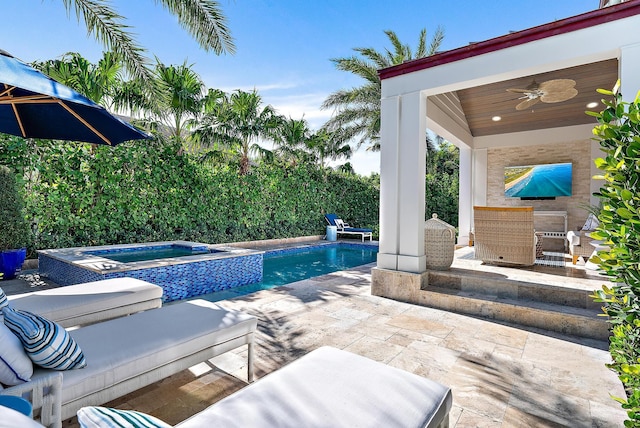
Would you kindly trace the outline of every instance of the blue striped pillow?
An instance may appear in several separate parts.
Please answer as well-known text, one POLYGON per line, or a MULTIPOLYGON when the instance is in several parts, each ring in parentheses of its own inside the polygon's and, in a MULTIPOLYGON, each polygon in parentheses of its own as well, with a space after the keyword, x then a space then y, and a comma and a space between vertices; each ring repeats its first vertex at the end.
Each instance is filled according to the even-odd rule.
POLYGON ((117 427, 132 428, 171 428, 171 426, 152 416, 140 412, 114 409, 102 407, 83 407, 77 412, 78 422, 82 428, 113 428, 117 427))
POLYGON ((79 346, 66 330, 57 324, 39 315, 24 311, 6 307, 3 312, 5 325, 19 338, 27 354, 35 364, 45 368, 60 370, 80 369, 86 366, 85 358, 79 346))
POLYGON ((7 298, 6 295, 2 289, 1 287, 0 290, 0 312, 2 312, 2 309, 7 306, 8 306, 9 303, 7 298))

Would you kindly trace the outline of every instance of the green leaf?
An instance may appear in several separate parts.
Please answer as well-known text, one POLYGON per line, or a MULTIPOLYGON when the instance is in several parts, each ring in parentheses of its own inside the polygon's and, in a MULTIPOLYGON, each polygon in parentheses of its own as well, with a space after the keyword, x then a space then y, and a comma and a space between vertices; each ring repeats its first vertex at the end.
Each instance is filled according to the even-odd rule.
POLYGON ((603 95, 612 96, 615 94, 612 91, 604 89, 596 89, 597 92, 603 95))
POLYGON ((630 219, 634 217, 634 214, 630 211, 628 209, 624 208, 621 207, 616 210, 616 213, 621 217, 625 219, 630 219))

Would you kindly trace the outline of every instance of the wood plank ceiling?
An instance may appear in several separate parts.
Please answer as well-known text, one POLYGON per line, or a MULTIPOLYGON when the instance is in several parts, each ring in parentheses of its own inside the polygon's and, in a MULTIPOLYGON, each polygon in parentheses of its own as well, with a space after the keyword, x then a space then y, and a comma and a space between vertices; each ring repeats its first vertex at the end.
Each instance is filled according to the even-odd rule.
POLYGON ((597 88, 612 89, 618 78, 618 60, 613 59, 589 64, 481 86, 457 91, 470 131, 473 136, 482 136, 549 128, 583 124, 595 123, 595 119, 585 114, 587 104, 595 101, 599 104, 591 110, 601 111, 603 107, 601 100, 604 96, 596 92, 597 88), (577 96, 567 101, 556 103, 548 103, 538 102, 529 109, 518 111, 515 107, 519 103, 521 94, 508 92, 507 88, 525 88, 535 80, 538 84, 551 79, 572 79, 576 81, 577 96), (491 120, 496 116, 502 117, 500 121, 491 120))

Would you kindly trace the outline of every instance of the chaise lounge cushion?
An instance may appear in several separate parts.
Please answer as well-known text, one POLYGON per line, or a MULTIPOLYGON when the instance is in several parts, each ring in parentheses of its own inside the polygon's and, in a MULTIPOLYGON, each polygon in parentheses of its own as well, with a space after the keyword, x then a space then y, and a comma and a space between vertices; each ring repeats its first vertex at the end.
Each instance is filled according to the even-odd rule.
POLYGON ((161 306, 162 288, 154 284, 134 278, 114 278, 104 280, 9 296, 10 305, 15 308, 39 314, 66 327, 103 320, 161 306), (133 305, 135 310, 125 310, 133 305))
MULTIPOLYGON (((146 386, 145 373, 227 341, 255 332, 257 321, 255 317, 241 312, 225 310, 219 306, 203 300, 195 300, 165 306, 161 308, 86 326, 69 332, 82 348, 88 363, 85 369, 65 372, 62 393, 63 418, 73 416, 81 406, 102 404, 129 392, 119 392, 118 383, 133 379, 140 379, 140 387, 146 386), (65 409, 69 403, 76 402, 89 395, 95 395, 91 402, 76 406, 72 404, 65 409)), ((35 370, 34 379, 41 371, 35 370)))
POLYGON ((348 352, 328 347, 322 347, 233 394, 178 425, 179 428, 211 427, 281 427, 309 427, 437 427, 448 418, 452 401, 450 388, 425 378, 348 352))

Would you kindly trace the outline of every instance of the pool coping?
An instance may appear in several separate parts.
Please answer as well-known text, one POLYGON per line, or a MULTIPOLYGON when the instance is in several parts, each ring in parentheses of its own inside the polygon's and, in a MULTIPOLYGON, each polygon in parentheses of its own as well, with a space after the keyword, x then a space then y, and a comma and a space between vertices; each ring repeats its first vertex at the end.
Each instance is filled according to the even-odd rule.
POLYGON ((266 251, 243 248, 221 244, 210 244, 177 240, 175 241, 165 241, 129 244, 123 244, 83 247, 75 247, 60 249, 37 250, 38 253, 69 264, 101 274, 116 272, 122 272, 141 269, 145 269, 204 261, 224 259, 234 257, 258 254, 264 254, 266 251), (131 262, 120 262, 96 255, 90 254, 89 251, 100 251, 112 249, 126 249, 155 247, 169 245, 175 245, 189 247, 205 247, 219 252, 154 260, 131 262))

